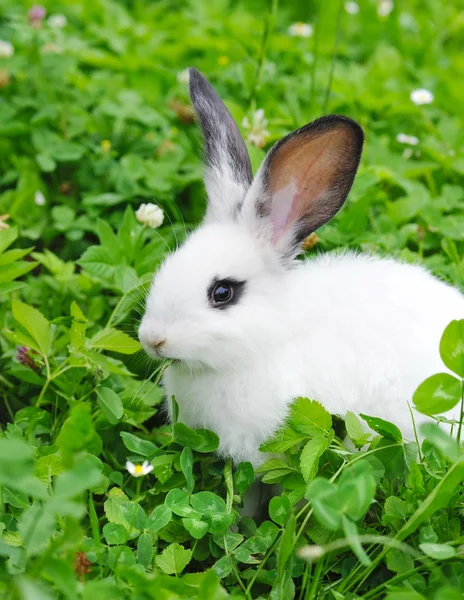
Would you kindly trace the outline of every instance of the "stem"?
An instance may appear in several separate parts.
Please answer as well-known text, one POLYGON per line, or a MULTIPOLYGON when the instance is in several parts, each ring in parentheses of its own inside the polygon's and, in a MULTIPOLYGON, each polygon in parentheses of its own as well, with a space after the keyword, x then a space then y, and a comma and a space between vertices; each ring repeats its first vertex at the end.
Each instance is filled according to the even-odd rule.
POLYGON ((111 325, 120 307, 125 299, 126 295, 123 295, 119 300, 116 305, 111 314, 106 325, 106 328, 109 328, 111 325))
POLYGON ((393 585, 402 581, 408 578, 415 573, 422 569, 425 566, 421 565, 415 568, 400 574, 399 574, 384 582, 372 590, 368 592, 362 596, 363 600, 369 600, 377 595, 377 593, 386 587, 393 585))
POLYGON ((320 19, 320 15, 322 0, 320 0, 317 11, 315 27, 314 36, 313 62, 311 72, 310 102, 311 107, 313 104, 315 99, 316 89, 316 76, 317 66, 319 54, 319 39, 320 19))
POLYGON ((300 589, 299 600, 303 600, 304 598, 305 591, 307 584, 309 573, 310 568, 312 563, 309 560, 305 567, 304 571, 303 576, 301 587, 300 589))
POLYGON ((408 401, 408 407, 410 412, 413 425, 413 426, 415 441, 417 445, 419 458, 420 462, 422 463, 423 458, 421 452, 421 450, 417 433, 416 425, 413 413, 410 405, 408 401))
POLYGON ((321 574, 324 561, 321 560, 317 562, 316 567, 314 574, 312 578, 310 587, 309 587, 304 600, 313 600, 316 596, 316 590, 321 574))
POLYGON ((250 95, 249 103, 254 107, 256 99, 256 94, 262 75, 266 53, 267 51, 269 40, 278 6, 278 0, 270 0, 270 9, 266 16, 263 34, 257 66, 253 86, 250 95))
POLYGON ((36 402, 36 407, 39 408, 41 404, 46 391, 50 382, 50 380, 48 377, 47 380, 46 380, 38 398, 36 402))
POLYGON ((461 380, 461 401, 460 414, 460 418, 457 436, 457 437, 458 448, 460 444, 462 428, 464 417, 464 380, 461 380))
POLYGON ((323 113, 325 114, 328 109, 329 100, 335 67, 336 58, 340 39, 344 2, 340 0, 337 18, 337 25, 333 52, 330 70, 328 83, 327 87, 323 107, 323 113))

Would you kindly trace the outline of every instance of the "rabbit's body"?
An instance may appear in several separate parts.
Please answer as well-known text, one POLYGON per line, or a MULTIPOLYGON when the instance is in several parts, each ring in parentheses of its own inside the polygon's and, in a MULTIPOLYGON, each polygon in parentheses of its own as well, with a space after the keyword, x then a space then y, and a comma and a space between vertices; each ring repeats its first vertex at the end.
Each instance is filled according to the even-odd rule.
POLYGON ((417 386, 427 377, 444 369, 438 352, 440 336, 450 320, 464 317, 464 296, 420 267, 353 253, 326 255, 304 262, 295 260, 307 235, 331 219, 342 206, 351 187, 360 157, 364 134, 358 125, 345 117, 327 116, 288 135, 271 149, 253 181, 247 149, 232 118, 212 87, 198 72, 191 70, 191 94, 206 140, 208 206, 204 223, 158 270, 147 300, 146 310, 138 335, 148 355, 177 359, 164 374, 169 408, 173 394, 180 406, 180 420, 193 427, 206 427, 220 436, 220 452, 239 461, 260 462, 259 445, 284 422, 291 400, 299 395, 320 401, 329 411, 343 415, 349 410, 382 417, 397 424, 408 438, 414 434, 408 405, 417 386))
MULTIPOLYGON (((174 394, 180 408, 180 420, 191 426, 211 429, 220 436, 220 453, 237 461, 251 460, 255 465, 264 459, 257 449, 284 422, 290 402, 298 395, 318 399, 330 412, 343 416, 349 410, 383 418, 396 424, 407 438, 413 439, 414 433, 408 405, 417 386, 429 375, 445 370, 438 351, 440 337, 449 321, 464 315, 464 299, 457 290, 437 280, 420 267, 362 255, 344 254, 323 256, 302 263, 271 288, 277 291, 266 339, 261 337, 263 344, 252 354, 239 348, 227 368, 200 367, 191 369, 175 364, 166 371, 165 382, 168 399, 174 394)), ((415 412, 416 423, 423 422, 427 418, 415 412)))

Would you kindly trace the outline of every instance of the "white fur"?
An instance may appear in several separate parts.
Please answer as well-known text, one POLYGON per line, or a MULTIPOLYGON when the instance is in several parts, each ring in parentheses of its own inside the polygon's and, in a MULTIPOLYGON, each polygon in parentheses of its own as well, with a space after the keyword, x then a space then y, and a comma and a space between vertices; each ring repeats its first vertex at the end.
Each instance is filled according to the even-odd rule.
MULTIPOLYGON (((292 398, 303 396, 318 400, 331 412, 342 416, 349 410, 384 418, 399 426, 406 438, 414 438, 408 405, 417 386, 429 375, 445 370, 439 355, 439 339, 450 320, 464 318, 464 297, 460 292, 435 278, 421 267, 369 256, 350 253, 325 255, 285 268, 265 235, 259 236, 244 220, 228 223, 206 224, 193 233, 184 246, 166 260, 154 280, 139 333, 141 342, 149 354, 155 355, 150 346, 154 339, 167 338, 162 350, 163 355, 181 360, 167 369, 164 381, 168 399, 174 394, 180 408, 180 420, 192 427, 206 427, 220 436, 220 454, 233 457, 236 462, 248 460, 257 465, 262 459, 257 447, 284 422, 292 398), (247 281, 240 303, 223 310, 212 309, 208 304, 207 291, 213 278, 230 278, 247 281)), ((416 412, 415 417, 418 423, 428 419, 416 412)))

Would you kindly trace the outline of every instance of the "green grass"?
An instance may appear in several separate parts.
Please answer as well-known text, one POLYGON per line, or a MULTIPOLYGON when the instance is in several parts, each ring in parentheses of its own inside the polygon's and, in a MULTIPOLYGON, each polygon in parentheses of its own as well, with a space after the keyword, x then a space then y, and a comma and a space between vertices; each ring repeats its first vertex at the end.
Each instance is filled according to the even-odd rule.
MULTIPOLYGON (((464 449, 431 424, 423 431, 425 442, 404 441, 396 427, 377 418, 367 420, 373 433, 366 436, 360 418, 350 412, 344 424, 311 399, 297 399, 285 429, 266 444, 266 450, 282 454, 259 468, 264 485, 280 483, 282 493, 271 500, 262 519, 241 518, 238 510, 255 474, 249 463, 235 467, 215 457, 218 440, 212 432, 191 430, 181 423, 167 426, 159 409, 164 391, 158 386, 164 366, 150 363, 135 340, 146 286, 160 261, 202 218, 204 203, 199 137, 180 72, 193 65, 203 72, 217 89, 243 129, 255 171, 270 146, 286 133, 327 112, 343 113, 361 122, 367 136, 364 157, 348 203, 336 219, 318 232, 308 253, 351 247, 422 263, 443 279, 464 288, 464 110, 462 100, 464 15, 462 2, 397 2, 389 16, 380 17, 374 0, 359 0, 359 14, 349 14, 340 2, 270 2, 93 0, 44 3, 49 13, 65 13, 69 24, 59 30, 43 22, 34 28, 26 16, 32 3, 4 0, 0 4, 0 39, 12 43, 14 55, 0 58, 0 212, 9 228, 0 230, 0 597, 17 600, 193 599, 254 598, 313 600, 459 600, 464 588, 464 449), (155 202, 165 210, 165 224, 155 231, 138 224, 133 212, 144 202, 155 202), (125 468, 126 461, 152 463, 152 473, 136 479, 125 468), (310 38, 291 37, 289 27, 300 20, 315 28, 310 38), (418 87, 432 91, 433 103, 416 106, 409 96, 418 87), (263 109, 267 123, 251 133, 257 109, 263 109), (346 432, 358 450, 350 452, 340 443, 346 432), (397 141, 400 133, 418 138, 413 146, 397 141)), ((439 387, 446 384, 457 404, 463 391, 463 321, 447 327, 440 349, 444 364, 458 376, 454 381, 430 378, 414 396, 418 409, 431 402, 440 413, 439 387)))

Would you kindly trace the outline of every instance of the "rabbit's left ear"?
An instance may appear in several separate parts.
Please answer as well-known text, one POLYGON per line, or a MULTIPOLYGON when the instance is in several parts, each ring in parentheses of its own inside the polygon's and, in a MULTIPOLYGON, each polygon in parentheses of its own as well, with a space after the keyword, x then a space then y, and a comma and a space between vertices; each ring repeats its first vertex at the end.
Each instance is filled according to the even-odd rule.
POLYGON ((301 244, 308 235, 330 220, 342 207, 350 190, 359 164, 364 138, 362 129, 357 123, 346 117, 331 115, 317 120, 283 138, 271 149, 260 168, 244 202, 241 214, 243 219, 260 235, 264 233, 279 254, 286 260, 294 258, 301 250, 301 244))
POLYGON ((238 127, 225 105, 206 78, 194 68, 189 68, 190 96, 204 136, 206 169, 205 182, 208 198, 206 221, 215 221, 228 220, 232 218, 241 204, 252 182, 252 169, 247 149, 238 127))

